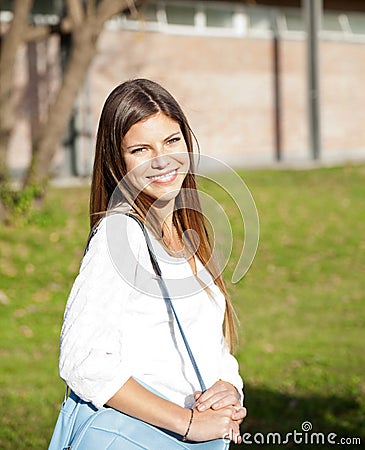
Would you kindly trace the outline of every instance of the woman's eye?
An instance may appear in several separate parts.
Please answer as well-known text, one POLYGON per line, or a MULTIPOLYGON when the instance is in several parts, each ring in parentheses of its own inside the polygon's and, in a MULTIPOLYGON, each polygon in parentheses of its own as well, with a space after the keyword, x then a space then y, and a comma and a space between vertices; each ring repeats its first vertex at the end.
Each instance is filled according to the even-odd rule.
POLYGON ((175 137, 171 139, 168 141, 168 144, 172 144, 177 142, 181 140, 181 138, 179 137, 175 137))
POLYGON ((138 147, 140 148, 136 148, 131 151, 131 154, 139 153, 144 151, 147 150, 143 147, 138 147))

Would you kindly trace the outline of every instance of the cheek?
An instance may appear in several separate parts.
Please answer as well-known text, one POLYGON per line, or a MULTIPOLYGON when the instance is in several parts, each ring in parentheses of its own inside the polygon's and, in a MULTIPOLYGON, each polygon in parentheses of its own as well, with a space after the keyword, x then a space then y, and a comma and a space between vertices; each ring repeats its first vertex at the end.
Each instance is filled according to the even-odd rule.
POLYGON ((133 158, 126 158, 125 163, 126 161, 126 169, 127 171, 126 180, 129 185, 139 190, 146 188, 146 172, 149 166, 149 163, 145 161, 141 161, 133 158))
POLYGON ((130 156, 125 158, 126 170, 126 172, 131 174, 132 176, 139 175, 145 170, 145 163, 142 161, 137 159, 130 156))
POLYGON ((186 171, 189 169, 190 165, 190 162, 189 153, 186 149, 186 152, 180 154, 179 156, 179 160, 182 165, 186 171))

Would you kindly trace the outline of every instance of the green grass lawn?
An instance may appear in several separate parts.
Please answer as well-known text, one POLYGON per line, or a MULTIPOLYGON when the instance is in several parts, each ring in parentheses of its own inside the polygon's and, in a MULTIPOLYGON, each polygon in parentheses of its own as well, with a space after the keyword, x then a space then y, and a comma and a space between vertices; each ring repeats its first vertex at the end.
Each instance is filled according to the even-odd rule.
MULTIPOLYGON (((299 171, 246 171, 241 173, 256 202, 261 228, 259 249, 253 265, 243 280, 229 288, 240 319, 240 343, 237 353, 246 387, 246 402, 248 416, 241 430, 246 433, 300 432, 302 422, 311 421, 314 432, 336 433, 339 437, 362 437, 362 447, 365 442, 365 304, 365 166, 299 171)), ((5 450, 46 449, 64 393, 63 383, 59 380, 57 368, 59 337, 65 303, 80 262, 88 230, 88 187, 52 189, 43 211, 34 213, 30 223, 10 228, 0 227, 1 250, 0 261, 0 448, 5 450)), ((206 189, 224 204, 225 200, 209 185, 206 189)), ((228 278, 239 247, 234 245, 233 259, 226 272, 228 278)), ((230 219, 235 228, 236 218, 233 212, 230 219)), ((322 445, 317 448, 333 448, 333 445, 322 445)), ((262 448, 257 443, 249 448, 262 448)), ((349 449, 361 446, 345 445, 349 449)))

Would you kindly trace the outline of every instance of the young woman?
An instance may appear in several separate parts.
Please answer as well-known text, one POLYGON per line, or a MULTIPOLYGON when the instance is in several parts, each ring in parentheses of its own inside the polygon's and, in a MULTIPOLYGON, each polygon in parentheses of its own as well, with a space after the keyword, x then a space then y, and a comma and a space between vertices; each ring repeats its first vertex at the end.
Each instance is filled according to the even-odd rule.
POLYGON ((194 172, 192 132, 180 107, 170 93, 156 83, 143 79, 135 79, 124 83, 115 88, 106 100, 99 123, 90 201, 91 232, 86 252, 67 304, 61 336, 60 375, 78 396, 98 407, 106 405, 194 441, 204 441, 233 435, 239 443, 239 426, 246 414, 243 406, 242 381, 239 375, 237 362, 231 353, 235 334, 234 313, 221 276, 212 258, 212 249, 200 207, 194 172), (201 394, 197 378, 174 320, 167 310, 152 267, 143 231, 138 224, 126 211, 137 217, 144 223, 179 318, 208 389, 201 394))

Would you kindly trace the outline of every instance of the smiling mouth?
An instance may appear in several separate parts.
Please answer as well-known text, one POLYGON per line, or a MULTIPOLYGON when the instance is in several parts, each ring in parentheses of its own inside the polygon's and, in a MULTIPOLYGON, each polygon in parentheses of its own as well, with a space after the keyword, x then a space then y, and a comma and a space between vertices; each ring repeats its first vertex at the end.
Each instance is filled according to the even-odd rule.
POLYGON ((173 181, 177 177, 178 173, 177 169, 175 169, 171 171, 161 175, 147 177, 153 182, 162 183, 165 183, 173 181))

